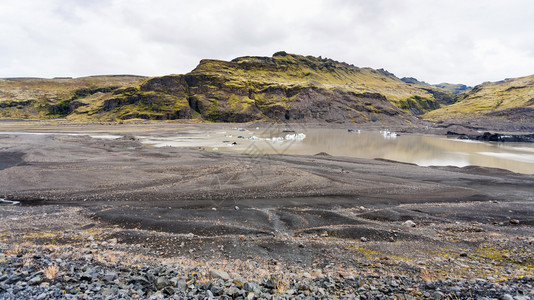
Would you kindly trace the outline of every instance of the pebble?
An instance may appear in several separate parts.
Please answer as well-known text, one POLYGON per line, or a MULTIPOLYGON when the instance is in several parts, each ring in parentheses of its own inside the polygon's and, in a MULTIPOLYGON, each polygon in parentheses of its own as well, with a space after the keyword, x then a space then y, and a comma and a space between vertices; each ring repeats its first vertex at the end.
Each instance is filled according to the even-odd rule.
POLYGON ((169 283, 167 279, 163 277, 158 277, 156 283, 156 288, 159 290, 164 288, 164 287, 168 286, 169 283))
POLYGON ((416 223, 411 220, 408 220, 404 222, 403 221, 402 225, 408 227, 416 227, 416 223))
POLYGON ((502 300, 514 300, 514 298, 509 294, 505 294, 502 296, 502 300))
POLYGON ((230 280, 230 277, 228 273, 226 272, 213 269, 209 271, 210 277, 216 279, 230 280))
POLYGON ((35 277, 29 280, 28 283, 30 285, 37 285, 41 283, 42 281, 42 280, 41 276, 35 276, 35 277))
POLYGON ((102 279, 105 281, 110 282, 114 281, 118 277, 116 273, 114 272, 109 272, 104 275, 102 279))

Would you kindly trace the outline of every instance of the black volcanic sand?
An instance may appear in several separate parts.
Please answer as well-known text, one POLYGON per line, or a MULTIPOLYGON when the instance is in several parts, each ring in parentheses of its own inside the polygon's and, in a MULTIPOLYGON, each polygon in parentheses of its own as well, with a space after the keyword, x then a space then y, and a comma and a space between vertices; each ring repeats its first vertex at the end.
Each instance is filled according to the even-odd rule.
MULTIPOLYGON (((109 140, 94 139, 88 136, 0 135, 0 197, 21 201, 23 206, 0 206, 0 215, 7 224, 1 235, 15 244, 16 233, 107 229, 100 239, 117 238, 120 243, 143 246, 152 255, 166 257, 186 256, 195 259, 253 259, 267 263, 274 260, 316 269, 334 264, 348 270, 358 264, 405 274, 417 274, 423 270, 434 270, 443 276, 500 277, 498 270, 506 267, 507 277, 532 273, 534 229, 534 177, 496 169, 477 167, 458 168, 452 167, 429 168, 387 161, 328 156, 250 155, 181 148, 157 148, 140 144, 135 139, 109 140), (39 217, 45 213, 58 218, 52 226, 39 217), (9 219, 9 215, 25 215, 28 223, 9 219), (492 265, 487 271, 473 264, 492 265), (505 251, 507 266, 503 261, 499 251, 505 251), (492 249, 492 255, 483 256, 485 249, 492 249), (413 227, 404 224, 409 220, 415 223, 413 227)), ((139 129, 123 125, 109 130, 126 134, 139 129)), ((57 130, 90 131, 91 127, 67 127, 57 130)), ((41 243, 51 242, 42 237, 41 243)))
POLYGON ((21 152, 0 152, 0 170, 1 170, 19 165, 21 165, 24 161, 21 157, 25 154, 21 152))

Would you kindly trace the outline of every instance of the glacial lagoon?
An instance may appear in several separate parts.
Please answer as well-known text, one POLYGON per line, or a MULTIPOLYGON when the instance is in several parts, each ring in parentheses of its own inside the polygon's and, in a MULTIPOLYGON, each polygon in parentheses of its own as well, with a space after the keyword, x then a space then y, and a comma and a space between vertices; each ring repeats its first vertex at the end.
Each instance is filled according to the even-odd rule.
POLYGON ((374 159, 378 158, 416 164, 422 166, 451 166, 462 167, 473 165, 504 169, 525 174, 534 174, 534 144, 528 143, 502 143, 459 140, 454 137, 414 134, 398 134, 387 130, 377 131, 370 131, 354 129, 321 129, 291 128, 287 129, 273 128, 256 128, 252 129, 234 128, 229 130, 195 131, 175 135, 169 134, 161 135, 139 136, 140 140, 145 143, 160 147, 197 147, 211 151, 230 151, 246 153, 253 155, 287 154, 296 155, 312 155, 323 152, 335 156, 343 156, 374 159))

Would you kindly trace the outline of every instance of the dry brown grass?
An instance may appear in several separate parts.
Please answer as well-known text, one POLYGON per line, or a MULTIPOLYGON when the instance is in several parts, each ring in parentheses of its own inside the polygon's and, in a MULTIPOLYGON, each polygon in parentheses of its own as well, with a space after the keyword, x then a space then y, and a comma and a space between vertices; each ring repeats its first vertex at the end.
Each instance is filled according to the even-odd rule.
POLYGON ((59 267, 58 266, 54 264, 55 265, 51 265, 43 269, 43 272, 46 278, 50 280, 54 279, 57 275, 59 271, 59 267))
POLYGON ((116 252, 106 251, 101 252, 95 255, 94 259, 102 263, 107 263, 116 264, 120 262, 122 260, 123 256, 120 254, 116 252))
POLYGON ((14 245, 6 251, 7 256, 15 256, 21 253, 23 249, 24 248, 20 245, 16 244, 14 245))
POLYGON ((33 262, 32 259, 28 258, 25 258, 23 261, 23 266, 26 267, 27 267, 31 266, 33 262))

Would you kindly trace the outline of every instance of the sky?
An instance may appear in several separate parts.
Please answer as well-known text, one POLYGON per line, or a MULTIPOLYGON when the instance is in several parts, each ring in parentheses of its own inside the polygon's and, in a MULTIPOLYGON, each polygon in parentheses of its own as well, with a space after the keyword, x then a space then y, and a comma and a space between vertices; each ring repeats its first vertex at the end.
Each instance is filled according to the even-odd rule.
POLYGON ((325 57, 362 67, 383 68, 399 77, 412 77, 431 83, 461 83, 473 86, 485 82, 534 74, 534 1, 528 0, 323 0, 227 0, 221 1, 193 0, 0 0, 0 78, 13 77, 75 77, 110 74, 132 74, 150 76, 187 73, 196 67, 200 60, 205 58, 227 60, 242 56, 270 56, 277 51, 325 57))

